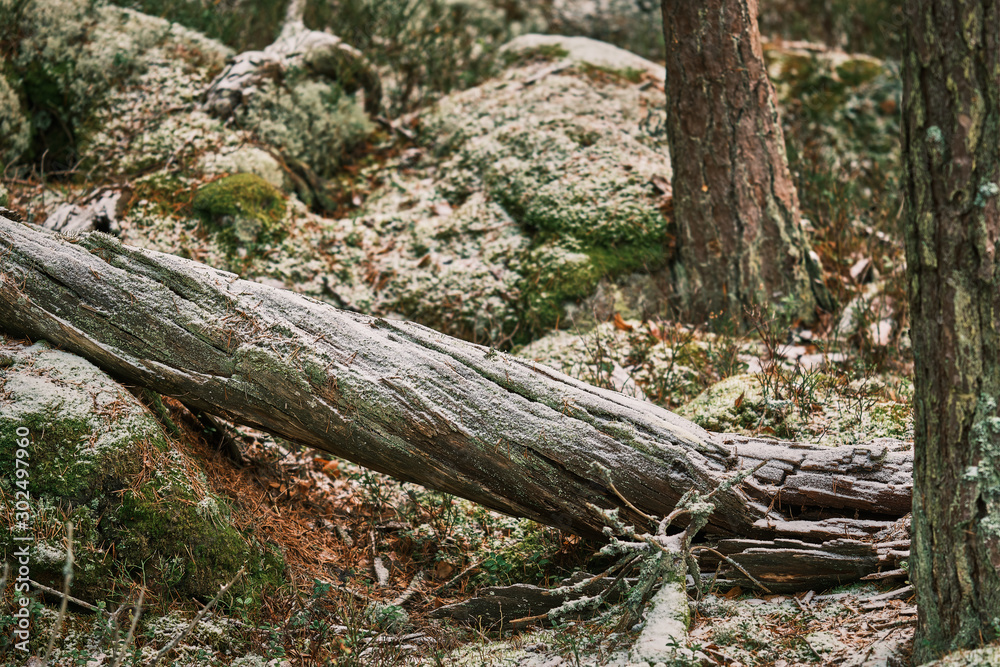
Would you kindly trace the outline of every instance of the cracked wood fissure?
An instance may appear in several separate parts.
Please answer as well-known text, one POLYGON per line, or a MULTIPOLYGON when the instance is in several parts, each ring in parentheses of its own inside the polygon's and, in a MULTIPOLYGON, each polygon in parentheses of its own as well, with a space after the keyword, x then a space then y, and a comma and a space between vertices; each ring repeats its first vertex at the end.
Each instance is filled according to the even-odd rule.
POLYGON ((812 534, 801 523, 839 517, 850 525, 857 510, 866 513, 853 534, 871 535, 904 513, 909 501, 910 454, 891 451, 895 443, 833 448, 712 434, 662 408, 580 382, 540 364, 449 337, 417 324, 346 312, 304 296, 241 279, 190 260, 123 245, 114 238, 96 233, 70 239, 0 217, 0 326, 13 333, 45 340, 81 355, 118 378, 179 399, 192 407, 320 449, 390 475, 464 497, 497 510, 589 536, 599 535, 604 523, 585 504, 621 509, 623 517, 641 527, 644 521, 616 497, 592 463, 605 466, 616 489, 644 513, 665 516, 688 489, 712 491, 731 471, 769 461, 740 488, 720 493, 710 528, 716 534, 767 540, 782 536, 785 523, 795 539, 829 539, 831 531, 850 531, 842 526, 818 525, 812 534))

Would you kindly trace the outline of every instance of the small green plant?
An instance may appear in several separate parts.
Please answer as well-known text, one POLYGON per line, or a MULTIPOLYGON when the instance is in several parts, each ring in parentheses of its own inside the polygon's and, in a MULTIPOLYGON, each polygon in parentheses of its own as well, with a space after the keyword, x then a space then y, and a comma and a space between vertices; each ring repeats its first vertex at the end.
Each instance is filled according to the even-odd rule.
POLYGON ((289 0, 265 0, 249 3, 236 0, 225 0, 220 3, 203 0, 111 0, 117 5, 137 10, 150 15, 164 17, 222 42, 238 51, 261 49, 275 40, 289 0))
POLYGON ((495 52, 509 37, 509 29, 502 12, 485 5, 449 2, 445 0, 400 0, 396 2, 373 0, 346 0, 335 5, 317 0, 306 2, 305 23, 316 29, 328 28, 394 74, 384 91, 389 115, 396 116, 432 101, 441 94, 475 85, 495 70, 495 52))

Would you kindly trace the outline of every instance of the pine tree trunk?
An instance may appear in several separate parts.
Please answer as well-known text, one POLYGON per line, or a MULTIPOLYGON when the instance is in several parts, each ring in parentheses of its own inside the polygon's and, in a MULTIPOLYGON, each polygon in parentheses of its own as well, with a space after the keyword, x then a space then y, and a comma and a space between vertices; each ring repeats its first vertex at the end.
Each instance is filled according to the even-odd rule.
POLYGON ((774 90, 767 76, 757 25, 757 0, 662 0, 666 52, 668 133, 672 165, 674 214, 677 225, 677 261, 674 267, 675 284, 681 307, 688 320, 701 321, 713 313, 743 314, 745 306, 787 300, 793 315, 811 319, 816 305, 830 309, 831 299, 822 282, 822 270, 810 254, 801 226, 796 190, 790 176, 774 90))
POLYGON ((1000 265, 996 256, 1000 234, 998 171, 1000 161, 1000 4, 995 0, 919 0, 909 4, 908 46, 903 69, 904 82, 903 141, 907 193, 906 236, 915 365, 915 456, 911 579, 916 586, 919 611, 915 656, 917 664, 954 648, 972 647, 996 637, 1000 628, 1000 327, 1000 265))

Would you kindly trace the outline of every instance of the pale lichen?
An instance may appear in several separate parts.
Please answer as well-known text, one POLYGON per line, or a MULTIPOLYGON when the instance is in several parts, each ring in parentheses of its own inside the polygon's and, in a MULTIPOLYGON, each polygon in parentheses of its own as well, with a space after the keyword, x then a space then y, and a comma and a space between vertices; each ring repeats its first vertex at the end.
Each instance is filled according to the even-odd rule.
MULTIPOLYGON (((3 137, 4 148, 0 154, 0 159, 5 163, 10 163, 15 161, 29 148, 31 135, 29 122, 16 93, 11 87, 4 75, 0 72, 0 137, 3 137)), ((0 200, 0 205, 6 203, 0 200)))

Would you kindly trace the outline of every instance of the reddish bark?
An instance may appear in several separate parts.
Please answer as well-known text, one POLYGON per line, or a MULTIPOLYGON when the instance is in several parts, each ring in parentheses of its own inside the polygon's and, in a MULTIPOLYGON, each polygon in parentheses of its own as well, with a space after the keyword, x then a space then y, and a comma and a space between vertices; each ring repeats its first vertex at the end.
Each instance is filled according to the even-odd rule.
POLYGON ((745 306, 783 301, 797 317, 811 318, 817 305, 828 308, 832 305, 822 280, 821 269, 811 256, 801 228, 797 195, 789 172, 774 90, 768 78, 756 22, 756 0, 709 0, 705 2, 662 0, 666 48, 668 136, 672 158, 674 213, 677 222, 678 252, 674 278, 683 311, 690 319, 705 320, 713 313, 742 313, 745 306))

